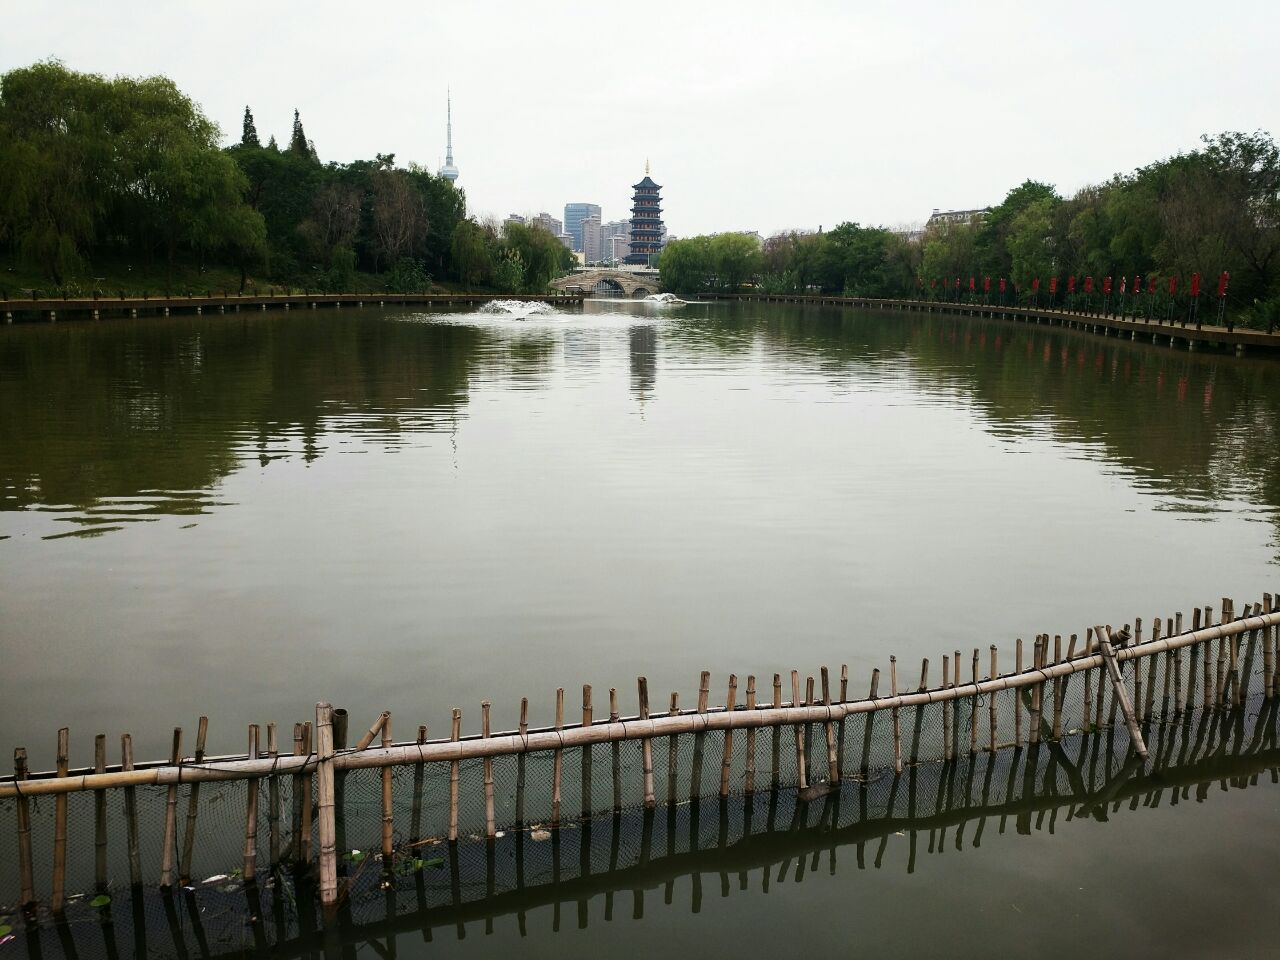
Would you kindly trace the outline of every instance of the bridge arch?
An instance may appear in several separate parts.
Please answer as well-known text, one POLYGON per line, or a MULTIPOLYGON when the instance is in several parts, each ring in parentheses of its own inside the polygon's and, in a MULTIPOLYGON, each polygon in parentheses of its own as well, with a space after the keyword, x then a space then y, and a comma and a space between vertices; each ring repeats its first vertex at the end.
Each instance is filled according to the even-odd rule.
POLYGON ((592 295, 638 299, 659 291, 661 286, 655 270, 632 271, 601 267, 582 270, 552 281, 551 286, 557 290, 581 292, 592 295))

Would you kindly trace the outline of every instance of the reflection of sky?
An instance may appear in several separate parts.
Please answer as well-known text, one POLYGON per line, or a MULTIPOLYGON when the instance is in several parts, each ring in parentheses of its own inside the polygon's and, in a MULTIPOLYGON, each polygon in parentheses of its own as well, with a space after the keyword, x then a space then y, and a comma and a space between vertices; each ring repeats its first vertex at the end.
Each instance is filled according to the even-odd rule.
MULTIPOLYGON (((0 513, 7 584, 0 602, 8 652, 24 684, 0 700, 0 726, 34 743, 68 719, 82 730, 108 716, 162 751, 161 728, 194 710, 181 679, 197 669, 219 740, 246 719, 297 720, 323 695, 363 714, 385 707, 441 730, 449 707, 493 699, 496 725, 505 723, 523 695, 543 720, 550 690, 586 682, 632 690, 636 674, 690 697, 700 669, 744 675, 849 663, 857 687, 890 651, 908 659, 964 648, 1173 612, 1231 593, 1274 588, 1270 454, 1258 444, 1278 389, 1247 366, 1070 337, 1070 364, 1044 363, 1038 339, 1028 362, 1023 328, 988 326, 986 346, 949 343, 950 327, 824 314, 751 318, 703 307, 640 325, 610 315, 471 329, 434 323, 307 319, 307 338, 290 340, 273 324, 277 352, 229 370, 226 344, 206 336, 200 372, 248 404, 227 408, 153 388, 173 426, 125 469, 96 463, 100 495, 88 503, 43 503, 0 513), (207 487, 158 488, 163 458, 207 467, 207 487), (40 538, 98 524, 123 528, 90 540, 40 538), (156 693, 145 708, 120 696, 142 677, 156 693), (81 655, 102 642, 118 652, 110 661, 81 655), (1185 377, 1193 405, 1168 386, 1185 377)), ((113 451, 76 441, 69 450, 113 451)))

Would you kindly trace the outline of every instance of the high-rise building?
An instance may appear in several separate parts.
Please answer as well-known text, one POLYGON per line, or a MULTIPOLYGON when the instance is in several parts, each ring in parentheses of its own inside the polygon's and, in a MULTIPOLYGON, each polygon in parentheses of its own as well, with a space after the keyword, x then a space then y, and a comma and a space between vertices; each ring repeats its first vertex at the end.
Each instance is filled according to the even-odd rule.
POLYGON ((650 265, 661 249, 665 229, 661 218, 661 187, 650 178, 648 162, 646 160, 645 177, 633 187, 634 191, 631 222, 631 237, 630 252, 625 262, 632 265, 650 265))
POLYGON ((598 220, 601 215, 601 208, 598 204, 584 203, 570 203, 565 205, 564 214, 564 230, 573 237, 573 249, 577 251, 584 251, 582 229, 581 225, 584 218, 594 215, 598 220))
POLYGON ((611 236, 603 239, 602 260, 610 262, 624 262, 630 253, 630 246, 629 239, 624 236, 611 236))
POLYGON ((562 222, 546 212, 541 212, 537 216, 530 219, 529 222, 531 226, 536 226, 557 237, 564 231, 562 222))
POLYGON ((580 228, 582 236, 582 250, 585 262, 589 264, 599 262, 603 257, 601 230, 601 224, 599 215, 591 215, 583 219, 580 224, 580 228))
POLYGON ((456 182, 459 176, 459 170, 455 164, 452 149, 451 106, 451 91, 447 91, 447 148, 445 161, 438 171, 438 175, 448 180, 452 183, 456 182))

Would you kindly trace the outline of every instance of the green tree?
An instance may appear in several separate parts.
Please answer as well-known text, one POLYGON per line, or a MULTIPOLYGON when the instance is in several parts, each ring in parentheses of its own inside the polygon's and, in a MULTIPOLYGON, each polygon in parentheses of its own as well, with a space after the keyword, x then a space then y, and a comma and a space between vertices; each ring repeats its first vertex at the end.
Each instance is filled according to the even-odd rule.
POLYGON ((248 105, 246 105, 243 119, 241 145, 247 147, 261 147, 253 116, 248 105))
POLYGON ((465 288, 470 289, 488 282, 493 273, 493 261, 489 248, 488 237, 485 230, 473 220, 468 219, 460 222, 454 230, 451 247, 453 265, 457 276, 465 288))

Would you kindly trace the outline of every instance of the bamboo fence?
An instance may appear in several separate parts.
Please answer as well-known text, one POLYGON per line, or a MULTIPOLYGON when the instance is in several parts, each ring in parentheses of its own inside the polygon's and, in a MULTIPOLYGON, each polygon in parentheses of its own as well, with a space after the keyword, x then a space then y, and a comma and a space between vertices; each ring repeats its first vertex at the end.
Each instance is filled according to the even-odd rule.
POLYGON ((738 702, 738 677, 729 676, 724 706, 710 706, 710 673, 702 673, 696 709, 681 710, 673 693, 667 713, 651 713, 646 678, 637 681, 638 713, 622 718, 616 690, 611 690, 609 717, 594 719, 591 688, 584 686, 581 722, 565 723, 563 689, 557 691, 554 727, 530 730, 523 701, 519 730, 494 734, 489 727, 489 703, 481 705, 482 733, 463 737, 460 710, 455 708, 449 738, 429 740, 423 726, 411 742, 392 741, 390 712, 383 712, 354 746, 346 747, 346 713, 320 701, 313 720, 294 725, 292 754, 278 750, 276 725, 267 725, 267 754, 260 752, 257 726, 250 726, 248 750, 243 756, 205 757, 207 719, 199 722, 193 756, 182 754, 182 730, 175 730, 169 761, 136 763, 126 734, 117 766, 105 763, 105 737, 96 739, 94 767, 71 769, 69 731, 59 730, 57 770, 31 774, 25 749, 15 750, 15 776, 0 780, 0 802, 14 802, 21 905, 37 903, 29 804, 52 795, 55 806, 49 906, 56 913, 65 908, 68 845, 67 796, 90 791, 96 800, 94 821, 96 880, 106 884, 106 795, 123 792, 131 885, 142 882, 136 791, 147 786, 165 790, 160 886, 189 883, 201 807, 200 784, 243 780, 248 788, 243 823, 244 876, 251 879, 257 859, 260 788, 265 780, 269 856, 317 868, 321 903, 331 908, 342 898, 346 823, 343 782, 355 770, 381 770, 381 854, 387 861, 394 857, 392 768, 409 767, 415 775, 413 835, 419 835, 423 770, 448 769, 447 840, 458 840, 463 764, 478 760, 483 766, 484 836, 492 841, 504 828, 528 825, 525 790, 532 790, 525 761, 550 756, 548 829, 560 827, 566 754, 580 747, 584 818, 594 806, 592 748, 603 744, 612 752, 605 781, 612 784, 613 810, 621 809, 625 778, 618 747, 634 743, 642 753, 637 786, 647 810, 657 803, 652 741, 668 737, 668 804, 677 800, 675 777, 679 738, 693 739, 690 797, 698 797, 707 736, 716 732, 719 796, 725 798, 741 777, 749 794, 767 777, 771 789, 793 785, 804 803, 828 794, 845 778, 867 777, 875 717, 890 712, 894 774, 909 766, 1060 739, 1075 719, 1062 717, 1066 691, 1083 685, 1078 730, 1112 728, 1121 720, 1136 758, 1148 759, 1144 733, 1154 717, 1182 716, 1198 705, 1201 710, 1232 710, 1244 703, 1260 647, 1262 692, 1268 700, 1276 695, 1280 637, 1280 606, 1269 593, 1236 616, 1232 600, 1224 599, 1218 624, 1210 607, 1195 610, 1190 631, 1181 630, 1182 617, 1155 620, 1146 639, 1140 619, 1118 631, 1099 624, 1062 654, 1062 637, 1037 636, 1029 668, 1023 668, 1022 641, 1017 641, 1014 672, 1001 675, 995 646, 990 648, 986 678, 980 678, 980 650, 973 651, 969 682, 960 683, 960 652, 942 658, 942 685, 929 686, 929 660, 923 660, 917 689, 900 690, 897 658, 890 658, 889 693, 881 697, 879 670, 873 670, 868 697, 848 700, 848 669, 842 667, 836 696, 826 666, 819 671, 820 685, 792 670, 790 702, 781 701, 782 675, 774 674, 771 701, 757 701, 755 676, 747 678, 745 703, 738 702), (493 761, 513 756, 518 761, 514 822, 499 822, 495 810, 493 761), (865 719, 861 765, 847 762, 844 724, 855 717, 865 719), (944 732, 941 744, 920 745, 924 709, 940 709, 944 732), (1157 662, 1163 662, 1163 694, 1155 705, 1157 662), (179 834, 179 787, 187 787, 185 815, 179 834), (794 777, 781 775, 787 752, 794 752, 794 777), (1015 709, 998 711, 997 695, 1008 692, 1015 709), (794 743, 784 748, 778 732, 792 727, 794 743), (979 736, 980 705, 988 714, 986 736, 979 736), (826 750, 810 743, 818 729, 826 750), (772 729, 772 744, 756 735, 772 729), (1183 654, 1190 655, 1184 687, 1183 654), (319 838, 312 850, 313 824, 319 838))

